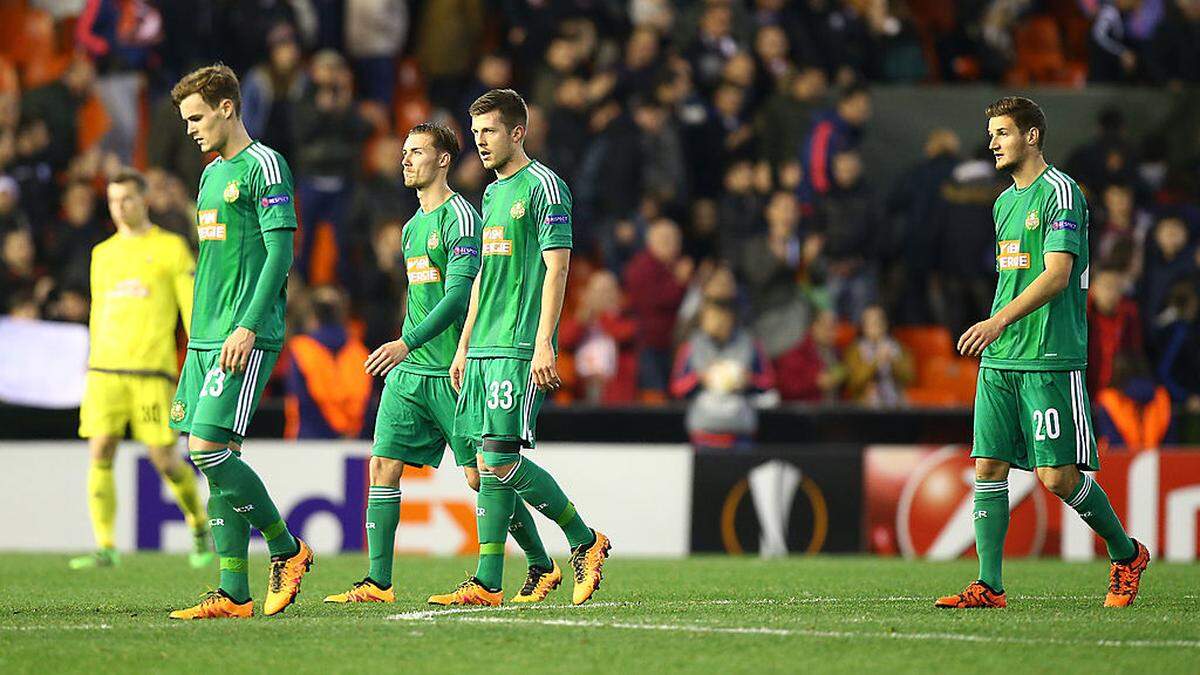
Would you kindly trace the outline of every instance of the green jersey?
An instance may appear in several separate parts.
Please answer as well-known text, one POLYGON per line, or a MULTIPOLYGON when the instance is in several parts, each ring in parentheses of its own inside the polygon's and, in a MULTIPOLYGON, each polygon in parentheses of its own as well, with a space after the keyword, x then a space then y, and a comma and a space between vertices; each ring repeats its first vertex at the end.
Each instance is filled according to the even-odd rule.
POLYGON ((1023 189, 1012 186, 997 198, 993 209, 997 237, 996 258, 999 277, 992 309, 992 316, 1014 299, 1045 270, 1044 255, 1050 252, 1067 252, 1074 256, 1070 279, 1066 288, 1042 306, 1008 327, 984 352, 981 365, 989 368, 1030 371, 1063 371, 1085 369, 1087 356, 1087 331, 1086 310, 1089 264, 1088 237, 1088 209, 1083 193, 1074 181, 1050 165, 1032 184, 1023 189))
MULTIPOLYGON (((473 280, 479 270, 480 219, 473 207, 459 194, 453 193, 448 200, 428 213, 419 209, 403 228, 403 245, 408 281, 407 304, 403 330, 406 334, 423 321, 445 295, 445 286, 448 276, 462 276, 473 280)), ((462 329, 461 317, 449 327, 412 351, 397 368, 416 374, 448 377, 462 329)))
POLYGON ((532 161, 515 174, 492 183, 485 189, 483 200, 482 261, 480 274, 479 305, 469 344, 468 356, 473 358, 502 357, 532 359, 541 309, 542 290, 546 272, 542 251, 572 247, 571 194, 566 184, 552 171, 537 161, 532 161))
MULTIPOLYGON (((201 176, 197 207, 199 250, 196 271, 189 348, 203 350, 220 348, 247 312, 266 259, 263 233, 274 229, 293 229, 297 228, 291 172, 283 157, 256 140, 231 159, 225 160, 219 157, 207 165, 201 176)), ((278 352, 282 347, 285 329, 286 286, 281 286, 274 304, 256 335, 255 348, 278 352)))

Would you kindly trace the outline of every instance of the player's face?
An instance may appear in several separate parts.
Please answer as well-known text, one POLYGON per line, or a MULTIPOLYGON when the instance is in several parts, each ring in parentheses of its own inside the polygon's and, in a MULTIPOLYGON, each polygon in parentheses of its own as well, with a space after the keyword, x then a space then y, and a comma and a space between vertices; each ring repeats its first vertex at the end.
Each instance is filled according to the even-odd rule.
POLYGON ((403 168, 403 178, 405 187, 419 189, 427 187, 436 180, 439 170, 445 168, 442 161, 444 153, 439 153, 433 145, 432 140, 428 134, 417 133, 408 135, 403 148, 401 164, 403 168))
POLYGON ((147 217, 147 205, 144 196, 135 183, 126 182, 124 183, 111 183, 107 189, 107 199, 111 216, 115 225, 136 228, 143 224, 147 217))
POLYGON ((993 153, 996 169, 1011 172, 1019 167, 1030 151, 1030 146, 1028 134, 1022 134, 1013 119, 1008 116, 991 117, 988 122, 989 148, 993 153))
POLYGON ((215 108, 209 106, 197 92, 181 100, 179 108, 180 114, 185 122, 187 135, 196 142, 202 152, 219 151, 224 145, 228 136, 228 129, 233 116, 232 101, 224 100, 215 108))
POLYGON ((472 131, 477 149, 483 165, 486 169, 495 170, 503 167, 512 159, 520 139, 524 134, 524 129, 519 126, 511 130, 504 125, 499 109, 472 117, 472 131))

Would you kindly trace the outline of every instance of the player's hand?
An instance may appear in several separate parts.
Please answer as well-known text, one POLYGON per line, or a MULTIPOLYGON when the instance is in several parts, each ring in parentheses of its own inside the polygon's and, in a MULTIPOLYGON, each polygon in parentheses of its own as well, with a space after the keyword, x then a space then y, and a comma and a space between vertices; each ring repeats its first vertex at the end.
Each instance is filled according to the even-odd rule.
POLYGON ((218 363, 222 370, 231 374, 244 372, 255 343, 256 335, 253 331, 239 325, 225 341, 222 346, 218 363))
POLYGON ((449 371, 452 386, 455 392, 461 392, 466 366, 467 357, 466 352, 462 350, 457 350, 449 371))
POLYGON ((966 356, 978 356, 982 354, 986 347, 995 341, 1002 333, 1005 327, 1002 322, 993 317, 977 323, 970 327, 959 339, 957 347, 960 354, 966 356))
POLYGON ((556 354, 550 342, 540 342, 535 348, 531 365, 531 370, 534 383, 541 391, 555 391, 561 386, 561 380, 556 369, 556 354))
POLYGON ((368 375, 386 376, 393 368, 404 360, 410 352, 408 347, 402 340, 398 339, 382 345, 373 352, 365 362, 365 370, 368 375))

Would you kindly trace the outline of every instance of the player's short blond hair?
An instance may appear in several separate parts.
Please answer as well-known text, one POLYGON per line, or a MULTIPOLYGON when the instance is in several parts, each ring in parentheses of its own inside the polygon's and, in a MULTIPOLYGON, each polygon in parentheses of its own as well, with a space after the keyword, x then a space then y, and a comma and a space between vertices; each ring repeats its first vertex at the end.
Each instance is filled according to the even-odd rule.
POLYGON ((233 103, 235 114, 240 117, 241 102, 239 81, 233 70, 223 63, 216 63, 193 71, 181 79, 171 90, 171 100, 177 108, 185 98, 193 94, 200 94, 205 103, 215 109, 222 100, 228 99, 233 103))

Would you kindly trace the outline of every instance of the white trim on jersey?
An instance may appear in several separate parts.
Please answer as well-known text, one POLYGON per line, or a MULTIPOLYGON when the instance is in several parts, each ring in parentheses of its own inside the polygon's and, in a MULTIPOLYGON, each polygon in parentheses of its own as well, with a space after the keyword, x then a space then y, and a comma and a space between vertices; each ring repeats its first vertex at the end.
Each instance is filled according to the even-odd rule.
POLYGON ((561 194, 558 185, 558 178, 548 169, 534 161, 530 166, 530 170, 540 181, 546 194, 547 200, 549 205, 558 204, 562 204, 561 194))
POLYGON ((269 150, 262 146, 255 143, 248 147, 248 152, 258 159, 260 167, 263 173, 265 182, 267 186, 278 184, 282 182, 280 169, 276 158, 274 152, 269 150))
POLYGON ((475 236, 476 224, 476 218, 474 210, 461 194, 455 194, 451 199, 456 205, 460 214, 460 236, 475 236))

